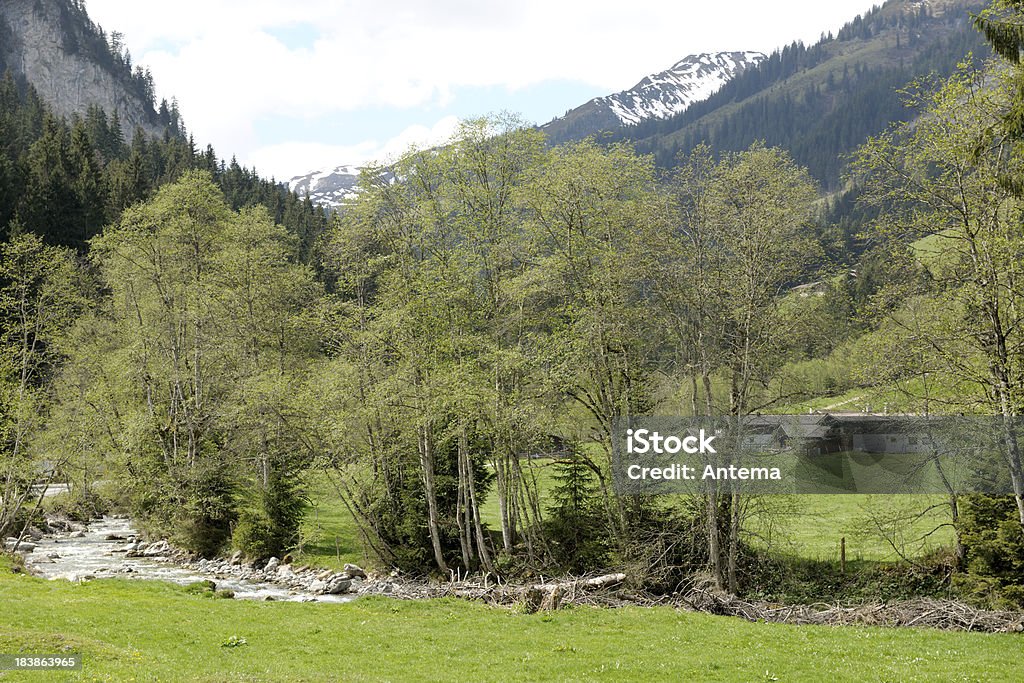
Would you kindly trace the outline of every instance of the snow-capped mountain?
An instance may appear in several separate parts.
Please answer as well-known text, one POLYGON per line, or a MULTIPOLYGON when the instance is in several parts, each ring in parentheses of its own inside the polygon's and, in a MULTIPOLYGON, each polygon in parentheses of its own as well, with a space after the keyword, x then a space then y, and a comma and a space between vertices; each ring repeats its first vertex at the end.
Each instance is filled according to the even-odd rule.
MULTIPOLYGON (((549 143, 556 144, 625 125, 633 125, 650 118, 666 118, 681 112, 694 103, 704 100, 718 90, 722 85, 745 69, 766 58, 759 52, 719 52, 707 54, 690 55, 664 71, 645 77, 631 89, 592 100, 543 126, 542 130, 547 134, 549 143)), ((292 178, 287 185, 301 196, 308 195, 315 202, 336 208, 355 195, 360 168, 352 165, 341 165, 329 171, 318 171, 292 178)))
POLYGON ((302 197, 308 195, 313 202, 326 206, 339 207, 345 200, 355 196, 360 171, 358 167, 350 165, 340 165, 329 171, 317 171, 301 176, 292 177, 288 182, 288 187, 302 197))
POLYGON ((763 53, 743 51, 689 55, 666 70, 647 76, 631 88, 608 96, 595 98, 542 127, 552 144, 556 144, 572 139, 579 139, 600 131, 638 123, 651 118, 667 118, 683 111, 692 104, 706 99, 739 73, 766 58, 763 53))

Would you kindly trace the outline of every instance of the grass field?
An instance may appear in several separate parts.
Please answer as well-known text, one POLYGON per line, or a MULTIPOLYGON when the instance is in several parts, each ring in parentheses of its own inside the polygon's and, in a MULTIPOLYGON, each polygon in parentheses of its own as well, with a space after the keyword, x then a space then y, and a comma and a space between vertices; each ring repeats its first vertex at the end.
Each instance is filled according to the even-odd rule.
POLYGON ((312 474, 309 480, 309 501, 301 527, 299 549, 294 554, 298 563, 340 569, 346 562, 367 566, 371 563, 359 533, 357 525, 350 512, 344 505, 324 474, 312 474))
POLYGON ((441 680, 492 681, 687 680, 722 681, 1017 681, 1022 674, 1022 636, 1011 634, 965 634, 913 629, 801 627, 749 623, 738 619, 680 612, 671 608, 573 609, 532 615, 461 601, 409 602, 370 597, 344 604, 261 603, 204 598, 167 583, 103 580, 80 584, 51 582, 13 574, 4 560, 0 560, 0 654, 77 652, 84 656, 83 671, 69 674, 0 672, 0 680, 162 680, 250 681, 261 680, 428 681, 441 680))

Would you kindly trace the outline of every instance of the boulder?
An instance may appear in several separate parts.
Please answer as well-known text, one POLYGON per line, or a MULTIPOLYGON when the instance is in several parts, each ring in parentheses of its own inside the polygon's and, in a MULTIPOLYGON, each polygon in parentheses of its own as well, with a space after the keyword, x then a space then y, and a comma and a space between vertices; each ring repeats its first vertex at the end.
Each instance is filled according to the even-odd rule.
POLYGON ((13 551, 16 545, 18 552, 22 552, 29 553, 35 550, 36 544, 30 542, 24 539, 23 538, 19 545, 17 538, 11 537, 6 539, 5 546, 7 550, 13 551))
POLYGON ((318 594, 322 594, 327 593, 328 585, 324 580, 316 579, 309 584, 308 589, 311 593, 318 594))
POLYGON ((343 573, 348 578, 359 578, 363 579, 367 578, 367 575, 363 569, 356 565, 352 564, 345 564, 343 573))
POLYGON ((337 578, 328 584, 324 593, 334 595, 347 593, 352 584, 352 580, 345 578, 337 578))
POLYGON ((45 521, 45 526, 49 531, 51 533, 55 533, 72 531, 72 528, 70 524, 67 520, 55 518, 47 518, 45 521))
POLYGON ((142 555, 146 557, 153 557, 166 555, 170 553, 172 549, 169 543, 165 539, 151 544, 142 551, 142 555))
POLYGON ((229 560, 229 564, 233 566, 242 564, 243 554, 241 550, 236 550, 232 555, 229 560))
POLYGON ((265 566, 264 571, 268 572, 272 572, 277 570, 280 565, 280 560, 275 557, 271 557, 265 566))

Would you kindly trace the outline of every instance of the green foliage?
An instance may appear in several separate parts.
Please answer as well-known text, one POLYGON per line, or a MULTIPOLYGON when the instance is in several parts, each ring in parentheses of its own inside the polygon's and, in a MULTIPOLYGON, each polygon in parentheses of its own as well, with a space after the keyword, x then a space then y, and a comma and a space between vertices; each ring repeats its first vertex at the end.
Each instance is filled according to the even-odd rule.
POLYGON ((319 295, 310 270, 296 263, 296 240, 260 209, 233 213, 208 174, 189 171, 176 183, 163 188, 151 202, 127 209, 120 224, 93 241, 93 256, 110 297, 76 331, 79 343, 62 378, 57 426, 66 435, 58 449, 72 449, 80 468, 98 460, 124 483, 140 521, 154 534, 166 535, 190 549, 208 556, 224 547, 241 510, 246 509, 237 541, 254 552, 259 543, 267 553, 277 553, 295 541, 302 491, 293 481, 306 465, 306 451, 285 417, 296 414, 295 388, 315 343, 299 313, 319 295))
POLYGON ((59 473, 63 459, 47 452, 37 438, 47 423, 53 378, 66 352, 65 335, 85 306, 81 285, 70 253, 65 249, 46 245, 36 236, 26 233, 0 245, 0 537, 10 532, 16 516, 30 498, 32 483, 59 473))
POLYGON ((273 556, 280 557, 297 544, 299 528, 305 508, 304 493, 297 480, 290 480, 275 472, 268 486, 259 488, 248 494, 249 500, 242 507, 233 528, 231 538, 232 546, 241 551, 248 557, 263 559, 273 556))
POLYGON ((314 243, 326 226, 325 212, 271 180, 264 180, 253 170, 219 161, 211 146, 199 152, 182 124, 176 106, 162 105, 160 114, 154 113, 168 129, 162 138, 151 138, 141 129, 134 131, 130 146, 117 113, 108 114, 94 106, 67 122, 51 115, 30 84, 17 83, 8 71, 0 82, 0 237, 12 231, 12 221, 17 219, 18 229, 33 232, 52 244, 68 246, 84 252, 88 240, 99 233, 105 225, 118 222, 124 209, 151 198, 160 186, 174 181, 191 168, 208 170, 234 210, 260 205, 270 211, 274 221, 298 237, 300 258, 305 262, 314 261, 314 243))
POLYGON ((959 523, 960 539, 965 551, 968 574, 960 579, 959 586, 973 598, 995 606, 1005 602, 1018 607, 1024 605, 1024 534, 1015 502, 1012 496, 994 497, 977 495, 966 498, 959 523))
POLYGON ((553 548, 556 563, 569 572, 582 573, 605 566, 608 555, 608 545, 604 530, 606 521, 595 474, 586 460, 572 452, 568 457, 557 461, 552 465, 554 485, 551 491, 546 522, 546 531, 553 548))

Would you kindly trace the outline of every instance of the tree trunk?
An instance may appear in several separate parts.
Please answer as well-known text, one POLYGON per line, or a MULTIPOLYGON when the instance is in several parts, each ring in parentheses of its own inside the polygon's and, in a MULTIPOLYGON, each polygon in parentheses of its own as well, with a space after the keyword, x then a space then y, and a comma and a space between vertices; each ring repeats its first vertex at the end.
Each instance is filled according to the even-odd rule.
POLYGON ((434 464, 433 437, 428 427, 420 427, 420 446, 421 466, 428 511, 428 528, 435 560, 438 567, 443 573, 448 574, 449 569, 444 559, 440 536, 437 503, 434 476, 434 464))
POLYGON ((732 493, 730 500, 730 516, 728 562, 728 582, 729 592, 735 594, 738 592, 738 584, 737 569, 739 550, 740 504, 740 495, 736 493, 732 493))

